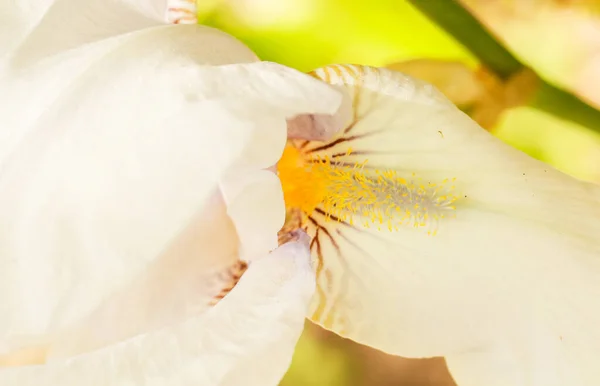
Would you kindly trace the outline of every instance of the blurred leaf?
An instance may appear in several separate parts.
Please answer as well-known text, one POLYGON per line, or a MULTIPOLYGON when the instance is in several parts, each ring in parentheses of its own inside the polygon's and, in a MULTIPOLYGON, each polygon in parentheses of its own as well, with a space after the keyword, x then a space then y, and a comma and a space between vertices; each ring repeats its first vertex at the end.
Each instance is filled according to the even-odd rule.
POLYGON ((525 107, 515 109, 507 113, 501 123, 496 129, 494 134, 504 141, 536 158, 552 165, 566 173, 585 180, 600 181, 600 135, 575 124, 555 119, 551 116, 530 108, 525 107))
MULTIPOLYGON (((234 0, 221 3, 210 12, 201 16, 202 23, 221 29, 237 37, 254 50, 264 60, 274 61, 306 71, 331 63, 356 63, 379 66, 395 61, 421 57, 441 58, 459 60, 472 64, 476 63, 471 54, 407 3, 402 1, 376 0, 368 2, 349 2, 341 0, 301 0, 312 5, 312 11, 303 24, 288 29, 285 21, 294 17, 294 7, 281 8, 282 14, 278 15, 280 24, 261 27, 260 20, 250 23, 241 17, 251 2, 247 0, 234 0)), ((261 0, 261 4, 267 2, 278 3, 279 0, 261 0)))
POLYGON ((291 367, 286 375, 280 384, 282 386, 294 386, 298 385, 307 386, 343 386, 352 385, 352 380, 357 368, 353 363, 352 359, 342 349, 329 344, 328 341, 317 340, 315 336, 311 334, 312 328, 306 328, 296 348, 291 367))

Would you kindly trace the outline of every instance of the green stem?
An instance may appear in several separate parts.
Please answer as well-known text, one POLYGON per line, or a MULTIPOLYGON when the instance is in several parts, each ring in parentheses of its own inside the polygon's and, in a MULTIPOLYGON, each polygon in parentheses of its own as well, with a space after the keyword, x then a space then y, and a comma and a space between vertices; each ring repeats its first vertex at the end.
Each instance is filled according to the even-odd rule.
POLYGON ((596 132, 600 132, 600 111, 586 103, 576 96, 545 81, 541 81, 538 89, 529 105, 540 110, 553 115, 558 118, 572 122, 588 128, 596 132))
MULTIPOLYGON (((452 36, 475 56, 487 69, 492 71, 502 79, 506 79, 520 71, 526 68, 502 43, 457 0, 407 0, 415 7, 452 36)), ((538 88, 530 104, 533 107, 562 119, 570 121, 585 126, 594 131, 600 132, 600 112, 573 94, 559 88, 542 79, 538 88)))

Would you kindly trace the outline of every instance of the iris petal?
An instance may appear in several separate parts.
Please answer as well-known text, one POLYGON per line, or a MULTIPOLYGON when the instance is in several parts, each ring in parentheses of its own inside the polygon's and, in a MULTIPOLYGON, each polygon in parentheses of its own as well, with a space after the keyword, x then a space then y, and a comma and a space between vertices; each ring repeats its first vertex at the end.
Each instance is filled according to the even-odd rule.
MULTIPOLYGON (((528 331, 539 325, 547 332, 535 343, 560 351, 570 372, 591 385, 599 378, 591 360, 594 349, 600 346, 600 335, 594 325, 600 324, 600 310, 595 305, 600 292, 600 245, 596 235, 600 233, 600 188, 574 179, 502 143, 469 119, 431 86, 390 70, 344 65, 335 65, 315 71, 315 75, 352 96, 354 119, 341 134, 327 142, 292 142, 305 155, 306 166, 316 158, 338 174, 324 183, 331 185, 342 173, 350 173, 347 191, 335 190, 334 205, 322 204, 308 214, 304 226, 313 238, 311 248, 318 272, 318 288, 310 313, 313 321, 346 337, 393 354, 417 357, 453 355, 497 346, 499 341, 509 341, 508 349, 518 353, 528 331), (456 197, 452 214, 433 221, 430 215, 423 228, 407 221, 390 230, 371 215, 373 207, 355 197, 351 181, 369 177, 381 182, 376 189, 391 189, 385 198, 394 202, 404 191, 396 189, 386 178, 401 178, 406 184, 411 201, 422 185, 426 191, 433 185, 444 184, 456 197), (350 210, 341 203, 354 196, 353 206, 363 210, 350 210), (432 227, 437 231, 435 236, 427 235, 432 227), (560 337, 562 344, 551 343, 560 337)), ((528 351, 530 360, 536 359, 535 352, 528 351)))
POLYGON ((289 365, 295 344, 302 330, 306 309, 315 285, 313 269, 310 265, 308 249, 305 239, 287 244, 252 264, 239 283, 225 299, 207 312, 122 342, 114 346, 72 358, 67 361, 57 360, 44 366, 19 367, 0 370, 0 383, 4 385, 36 386, 43 385, 54 386, 99 385, 161 385, 174 383, 183 385, 194 384, 232 386, 243 384, 253 386, 277 384, 289 365))

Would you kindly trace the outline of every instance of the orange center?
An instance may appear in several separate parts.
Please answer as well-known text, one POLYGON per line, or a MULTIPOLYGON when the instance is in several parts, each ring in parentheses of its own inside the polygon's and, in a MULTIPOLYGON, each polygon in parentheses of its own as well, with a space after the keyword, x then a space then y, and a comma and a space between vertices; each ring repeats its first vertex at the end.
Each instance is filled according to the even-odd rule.
POLYGON ((310 214, 324 199, 327 193, 327 176, 319 172, 318 167, 310 162, 302 152, 292 145, 287 145, 278 164, 278 174, 282 185, 285 203, 288 208, 297 208, 305 213, 310 214))

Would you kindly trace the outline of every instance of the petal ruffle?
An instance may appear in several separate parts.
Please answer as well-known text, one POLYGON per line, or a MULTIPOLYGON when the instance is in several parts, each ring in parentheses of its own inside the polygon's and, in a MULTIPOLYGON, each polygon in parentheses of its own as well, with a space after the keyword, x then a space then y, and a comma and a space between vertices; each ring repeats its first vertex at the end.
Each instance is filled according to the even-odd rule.
POLYGON ((134 338, 114 346, 65 361, 58 361, 42 366, 31 366, 0 370, 0 383, 10 385, 116 385, 162 385, 167 384, 190 385, 276 385, 289 366, 294 347, 303 327, 305 313, 315 285, 314 271, 310 265, 307 239, 283 245, 269 255, 253 263, 235 288, 224 300, 202 315, 164 329, 134 338))

